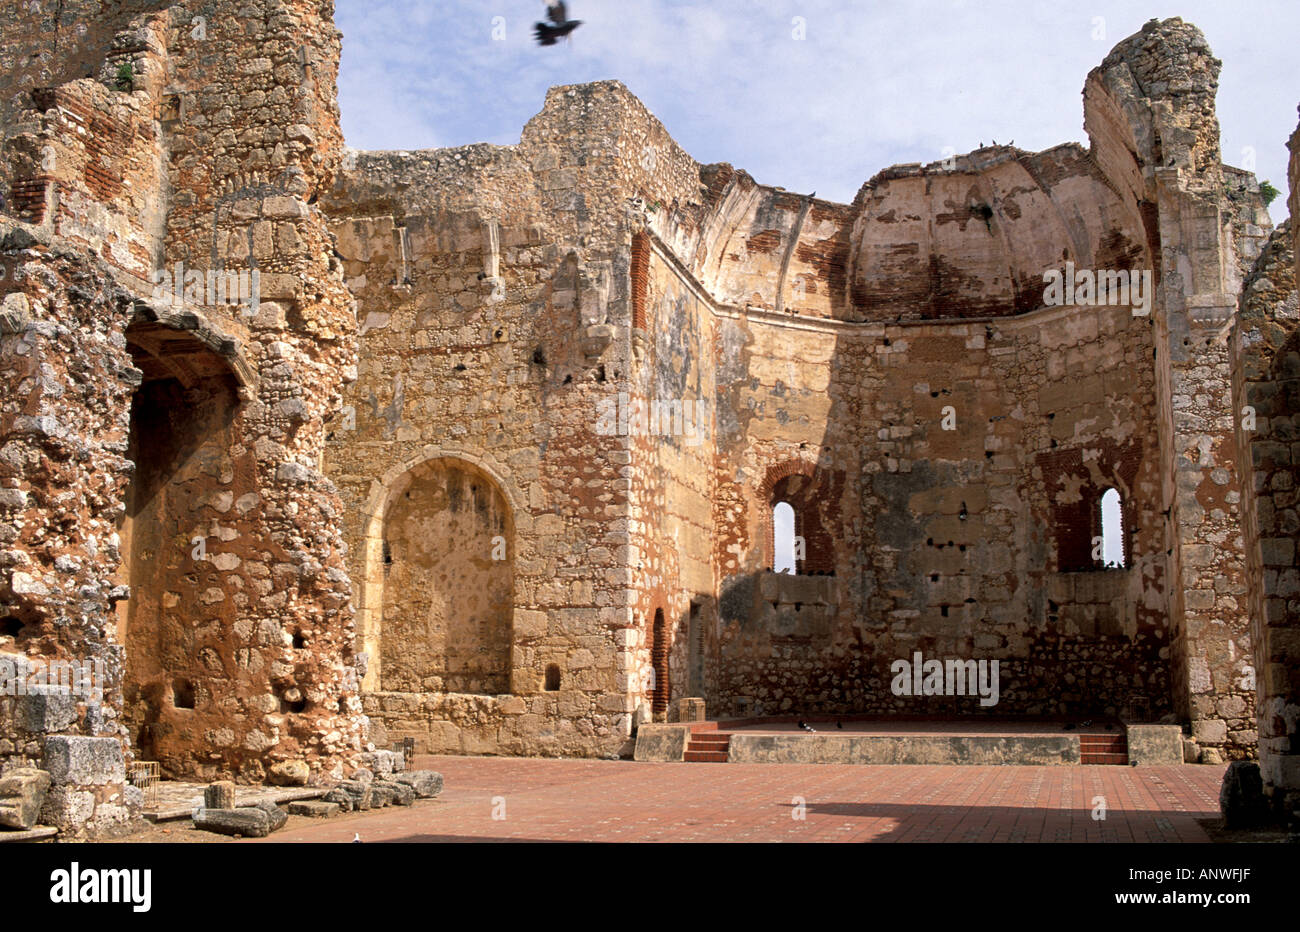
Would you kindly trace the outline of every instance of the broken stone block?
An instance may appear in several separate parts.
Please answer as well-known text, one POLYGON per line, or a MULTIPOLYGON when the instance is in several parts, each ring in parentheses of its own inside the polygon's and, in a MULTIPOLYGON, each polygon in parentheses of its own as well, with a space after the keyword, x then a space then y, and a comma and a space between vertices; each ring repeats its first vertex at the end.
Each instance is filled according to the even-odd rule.
POLYGON ((310 766, 304 761, 297 760, 280 762, 272 765, 268 772, 268 780, 271 784, 279 786, 306 786, 310 778, 310 766))
POLYGON ((204 809, 197 812, 193 817, 194 826, 199 829, 225 835, 240 835, 246 837, 266 837, 271 831, 271 817, 267 812, 259 808, 248 807, 237 809, 204 809))
POLYGON ((23 714, 23 727, 29 732, 46 734, 67 729, 78 717, 78 701, 76 697, 53 690, 30 692, 19 699, 23 714))
POLYGON ((284 827, 288 820, 288 814, 282 810, 273 802, 269 800, 263 800, 250 807, 244 807, 258 809, 264 812, 268 815, 271 832, 275 832, 284 827))
POLYGON ((339 803, 325 800, 306 800, 302 801, 291 802, 288 807, 288 814, 303 816, 311 818, 328 818, 339 814, 341 810, 339 803))
POLYGON ((20 768, 8 772, 0 778, 0 827, 23 830, 29 830, 36 826, 51 783, 49 775, 44 771, 34 768, 20 768))
POLYGON ((378 777, 388 776, 402 769, 402 755, 392 751, 375 751, 368 755, 374 775, 378 777))
POLYGON ((418 798, 433 798, 438 796, 443 788, 443 778, 441 774, 433 771, 425 770, 417 770, 402 773, 394 777, 394 782, 405 784, 412 787, 418 798))
POLYGON ((357 781, 343 781, 335 788, 347 794, 351 799, 355 810, 367 810, 373 807, 373 799, 370 784, 357 781))
POLYGON ((393 804, 394 798, 394 794, 389 784, 383 783, 376 781, 370 785, 372 804, 373 808, 379 808, 386 807, 393 804))
POLYGON ((100 785, 116 782, 125 782, 125 766, 121 743, 117 739, 70 736, 50 736, 45 739, 45 766, 54 784, 70 784, 79 786, 100 785))
POLYGON ((377 782, 376 784, 392 795, 392 805, 407 806, 413 805, 416 796, 414 788, 407 784, 386 780, 377 782))
POLYGON ((343 812, 353 812, 357 807, 354 798, 347 792, 337 787, 328 792, 323 798, 324 801, 334 804, 343 812))
POLYGON ((228 781, 221 781, 210 784, 204 791, 204 805, 205 809, 226 810, 235 809, 235 783, 228 781))
POLYGON ((76 829, 90 821, 95 812, 95 795, 91 792, 77 789, 71 786, 52 785, 47 795, 40 819, 41 823, 62 829, 76 829))
POLYGON ((1268 804, 1263 792, 1263 783, 1258 763, 1253 761, 1233 761, 1225 772, 1220 790, 1220 807, 1224 828, 1232 829, 1255 827, 1268 821, 1268 804))

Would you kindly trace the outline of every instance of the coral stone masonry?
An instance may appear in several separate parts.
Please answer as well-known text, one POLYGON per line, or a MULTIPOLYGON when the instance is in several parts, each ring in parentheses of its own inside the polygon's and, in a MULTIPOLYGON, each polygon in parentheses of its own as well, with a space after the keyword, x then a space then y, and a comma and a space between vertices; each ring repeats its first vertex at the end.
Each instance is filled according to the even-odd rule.
MULTIPOLYGON (((139 819, 143 798, 129 777, 147 763, 172 779, 332 787, 343 796, 389 747, 418 753, 629 758, 640 725, 681 718, 1090 720, 1183 726, 1185 754, 1204 763, 1260 758, 1264 791, 1278 808, 1300 805, 1300 580, 1295 561, 1299 349, 1295 226, 1272 227, 1255 177, 1222 163, 1215 103, 1219 66, 1198 29, 1177 19, 1150 22, 1085 77, 1082 112, 1089 141, 1033 153, 1005 145, 878 172, 847 205, 764 185, 730 164, 699 165, 619 81, 553 88, 516 145, 363 153, 344 147, 335 91, 341 41, 329 1, 65 2, 0 10, 0 755, 0 830, 52 824, 71 837, 119 832, 139 819), (34 668, 85 673, 71 685, 27 688, 34 668), (896 689, 895 663, 916 660, 908 690, 896 689)), ((1292 140, 1292 208, 1300 182, 1300 130, 1292 140)))

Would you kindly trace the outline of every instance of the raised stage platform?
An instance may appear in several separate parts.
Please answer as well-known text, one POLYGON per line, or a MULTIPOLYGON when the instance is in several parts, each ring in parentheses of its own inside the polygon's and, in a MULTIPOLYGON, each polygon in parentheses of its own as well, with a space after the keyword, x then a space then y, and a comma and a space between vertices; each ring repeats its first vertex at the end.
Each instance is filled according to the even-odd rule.
POLYGON ((634 759, 640 761, 866 764, 1154 765, 1183 763, 1182 731, 1178 725, 1109 722, 965 721, 918 721, 844 719, 807 720, 816 731, 808 732, 791 719, 757 719, 687 723, 643 724, 638 730, 634 759))

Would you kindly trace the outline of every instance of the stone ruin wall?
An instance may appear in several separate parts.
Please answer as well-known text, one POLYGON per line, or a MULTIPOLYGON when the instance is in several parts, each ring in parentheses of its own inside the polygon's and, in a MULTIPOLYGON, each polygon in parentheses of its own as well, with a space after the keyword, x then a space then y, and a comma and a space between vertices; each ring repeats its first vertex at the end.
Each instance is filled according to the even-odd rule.
MULTIPOLYGON (((61 806, 46 819, 70 832, 97 831, 122 817, 124 766, 132 756, 161 761, 167 776, 261 778, 276 761, 307 759, 317 780, 358 753, 363 730, 338 496, 318 470, 326 414, 336 409, 355 360, 353 308, 314 199, 342 157, 334 90, 339 40, 326 4, 152 5, 141 17, 92 22, 88 48, 108 49, 95 77, 59 73, 72 81, 30 95, 36 107, 7 121, 3 160, 11 188, 5 240, 6 335, 0 359, 16 392, 0 417, 10 535, 0 601, 13 624, 0 641, 2 651, 104 658, 107 677, 105 697, 77 714, 11 709, 7 739, 27 757, 56 757, 67 736, 110 739, 113 745, 75 744, 61 806), (154 297, 154 272, 180 262, 190 271, 259 269, 262 301, 255 316, 200 291, 154 297), (118 64, 132 61, 132 86, 118 85, 118 64)), ((64 48, 52 21, 45 55, 64 48)), ((19 73, 10 88, 43 80, 19 73)))
MULTIPOLYGON (((422 751, 610 756, 626 752, 635 722, 668 714, 672 699, 702 694, 712 714, 975 713, 974 703, 893 698, 887 664, 910 654, 1001 659, 1002 713, 1180 717, 1207 752, 1237 758, 1254 750, 1253 674, 1262 633, 1248 631, 1247 579, 1263 577, 1240 533, 1232 352, 1223 328, 1268 230, 1253 178, 1220 165, 1213 95, 1219 69, 1198 31, 1176 20, 1152 25, 1116 48, 1084 88, 1090 149, 982 149, 946 166, 898 166, 876 176, 848 206, 760 185, 728 165, 699 166, 618 82, 554 89, 518 144, 411 153, 344 153, 333 92, 339 44, 328 4, 262 1, 238 7, 122 5, 81 36, 60 84, 6 124, 3 163, 11 194, 3 253, 10 268, 0 361, 21 391, 0 413, 0 501, 12 522, 0 600, 19 626, 0 650, 102 656, 111 675, 102 705, 0 703, 5 755, 36 762, 65 752, 49 734, 108 740, 64 770, 59 824, 94 829, 131 816, 122 763, 134 753, 161 760, 169 774, 260 779, 274 761, 308 759, 315 779, 341 773, 369 724, 376 745, 414 736, 422 751), (1090 268, 1155 268, 1159 295, 1148 319, 1120 308, 1040 310, 1043 268, 1066 261, 1090 268), (150 276, 175 265, 260 273, 259 311, 151 300, 150 276), (600 422, 621 394, 632 404, 707 399, 708 437, 609 435, 600 422), (1082 572, 1078 553, 1098 530, 1089 497, 1121 488, 1129 569, 1082 572), (793 498, 809 531, 809 575, 772 574, 771 507, 776 494, 793 498), (134 89, 115 87, 118 65, 131 60, 134 89)), ((8 115, 70 40, 59 32, 46 47, 25 34, 4 99, 8 115)), ((1285 647, 1275 647, 1265 696, 1292 697, 1285 647)), ((1262 731, 1269 754, 1285 754, 1286 715, 1262 731)))
MULTIPOLYGON (((386 738, 414 737, 430 751, 612 755, 628 749, 635 701, 628 696, 639 632, 632 625, 628 503, 631 488, 629 439, 600 433, 598 401, 626 390, 632 368, 628 326, 629 239, 621 178, 618 99, 605 85, 555 89, 516 147, 475 146, 429 153, 368 153, 350 162, 328 204, 350 286, 358 297, 362 364, 341 419, 334 424, 328 464, 357 520, 349 528, 364 644, 374 670, 367 678, 366 710, 386 738), (510 532, 505 562, 514 581, 507 657, 510 689, 444 690, 436 677, 395 679, 386 671, 411 666, 413 647, 391 636, 389 582, 404 556, 392 544, 394 499, 410 492, 406 477, 426 464, 474 473, 503 500, 510 532)), ((495 560, 482 537, 475 552, 462 540, 441 540, 417 558, 449 588, 468 585, 495 560)), ((436 612, 409 620, 410 629, 442 637, 436 612)), ((441 657, 425 657, 426 670, 439 668, 441 657)))
POLYGON ((1252 754, 1255 739, 1254 693, 1244 686, 1253 671, 1245 602, 1245 560, 1240 528, 1240 484, 1235 468, 1231 388, 1224 328, 1233 315, 1244 255, 1257 248, 1260 230, 1250 230, 1246 219, 1269 225, 1257 187, 1241 193, 1225 183, 1225 174, 1236 178, 1244 174, 1221 166, 1214 103, 1219 67, 1198 30, 1177 20, 1150 25, 1117 47, 1085 84, 1085 120, 1096 159, 1121 195, 1141 218, 1157 262, 1156 363, 1166 551, 1171 588, 1169 608, 1175 712, 1192 723, 1193 738, 1222 757, 1252 754))
POLYGON ((1260 693, 1259 751, 1265 784, 1271 789, 1296 786, 1295 759, 1291 744, 1297 729, 1297 708, 1287 662, 1294 659, 1294 608, 1300 600, 1300 572, 1295 567, 1295 539, 1300 529, 1296 508, 1295 469, 1292 453, 1298 435, 1293 413, 1297 408, 1296 380, 1300 373, 1300 301, 1296 289, 1293 226, 1289 221, 1277 228, 1246 282, 1232 336, 1239 463, 1250 464, 1251 481, 1245 485, 1243 525, 1247 548, 1251 618, 1260 693))
POLYGON ((1249 578, 1249 609, 1258 695, 1258 752, 1265 789, 1277 807, 1296 811, 1300 802, 1300 682, 1295 671, 1300 652, 1297 615, 1300 604, 1300 576, 1296 568, 1296 545, 1300 532, 1297 504, 1297 442, 1300 438, 1295 412, 1300 408, 1297 386, 1300 375, 1300 310, 1298 247, 1294 219, 1300 206, 1300 132, 1290 138, 1290 211, 1292 219, 1275 229, 1246 277, 1231 335, 1232 373, 1238 463, 1248 470, 1243 487, 1243 523, 1249 578))
MULTIPOLYGON (((1177 24, 1134 36, 1088 80, 1089 153, 1068 145, 1036 155, 1003 149, 972 154, 955 170, 901 166, 874 178, 854 205, 828 204, 759 185, 727 165, 698 166, 620 85, 555 89, 517 148, 478 147, 415 155, 365 154, 330 210, 355 226, 358 214, 379 214, 358 245, 344 248, 354 286, 364 276, 363 319, 373 306, 377 328, 391 330, 391 270, 371 276, 366 257, 408 247, 423 280, 425 218, 402 219, 410 202, 456 206, 437 250, 461 266, 415 302, 483 308, 484 227, 506 173, 527 202, 580 180, 569 166, 598 162, 599 144, 617 139, 605 249, 631 277, 631 299, 609 305, 620 367, 604 398, 625 390, 630 401, 682 400, 715 391, 710 445, 636 436, 615 453, 630 466, 626 562, 633 584, 607 613, 616 635, 614 667, 624 710, 663 713, 672 698, 699 693, 723 713, 825 711, 950 711, 949 704, 899 703, 883 687, 887 662, 915 647, 941 654, 999 656, 1005 664, 1004 712, 1195 716, 1198 740, 1230 757, 1248 753, 1254 737, 1249 695, 1237 688, 1250 642, 1216 633, 1242 627, 1244 582, 1231 528, 1239 487, 1221 446, 1223 350, 1188 340, 1188 301, 1159 276, 1189 250, 1182 237, 1161 234, 1162 208, 1178 227, 1184 188, 1200 194, 1221 177, 1212 104, 1217 67, 1196 30, 1177 24), (1067 258, 1084 267, 1151 267, 1181 316, 1173 320, 1162 302, 1146 320, 1125 312, 1045 312, 1008 320, 1041 304, 1041 268, 1067 258), (770 573, 770 494, 797 478, 825 525, 817 576, 783 580, 770 573), (1099 530, 1084 497, 1111 485, 1124 490, 1130 570, 1074 573, 1079 546, 1099 530), (569 153, 521 164, 551 127, 590 107, 586 94, 619 101, 605 109, 597 144, 569 136, 569 153), (449 182, 397 198, 390 188, 435 160, 449 182), (1156 191, 1151 148, 1164 131, 1167 158, 1187 167, 1156 191), (945 400, 985 431, 941 432, 936 426, 945 400), (1172 411, 1202 403, 1207 392, 1218 406, 1176 426, 1172 411), (1201 459, 1179 476, 1174 448, 1195 445, 1201 459), (1183 575, 1180 542, 1191 542, 1185 584, 1168 593, 1166 579, 1183 575), (1173 334, 1186 340, 1173 366, 1160 354, 1173 334), (655 641, 656 613, 664 616, 666 645, 655 641), (1060 664, 1079 664, 1060 690, 1060 664), (936 317, 975 318, 972 324, 933 323, 936 317)), ((423 458, 503 459, 502 436, 445 450, 401 412, 434 409, 445 390, 426 380, 417 394, 396 349, 374 365, 374 387, 358 385, 358 421, 386 419, 384 474, 367 446, 353 499, 372 528, 386 487, 423 458)), ((1214 205, 1210 254, 1193 257, 1197 309, 1233 287, 1262 206, 1248 190, 1222 227, 1214 205)), ((489 698, 455 697, 466 709, 435 747, 490 747, 502 720, 489 698)), ((412 733, 443 713, 431 697, 373 695, 372 712, 412 733)), ((413 314, 415 344, 447 358, 450 379, 473 379, 466 335, 432 335, 413 314)), ((583 403, 530 422, 590 431, 600 389, 583 403)), ((453 434, 465 436, 476 399, 497 398, 476 382, 447 408, 453 434)), ((534 378, 521 328, 512 325, 516 348, 496 378, 534 378)), ((590 318, 574 316, 567 335, 570 351, 589 337, 590 318)), ((474 319, 476 329, 507 318, 513 297, 507 287, 503 306, 474 319)), ((540 276, 569 276, 553 250, 540 276)), ((543 606, 525 602, 518 587, 514 620, 543 606)), ((374 575, 375 558, 354 556, 356 571, 374 575)), ((543 242, 551 218, 532 208, 543 242)))
MULTIPOLYGON (((954 705, 891 696, 887 664, 920 648, 930 656, 1001 656, 1006 686, 1001 712, 1101 712, 1108 694, 1112 714, 1168 712, 1167 651, 1159 605, 1161 563, 1116 573, 1056 573, 1058 540, 1029 540, 1032 530, 1068 524, 1079 487, 1122 484, 1139 526, 1152 527, 1158 499, 1152 382, 1132 381, 1150 352, 1149 325, 1129 312, 1042 312, 1031 320, 981 320, 974 324, 922 324, 933 297, 917 288, 915 311, 900 298, 889 306, 892 317, 915 316, 917 325, 828 321, 863 309, 833 297, 845 283, 843 248, 854 217, 844 205, 817 205, 799 243, 787 243, 804 205, 795 197, 766 188, 753 212, 732 219, 721 261, 732 263, 722 287, 750 301, 739 307, 694 300, 704 324, 673 317, 651 328, 665 357, 688 358, 678 346, 695 328, 715 335, 708 354, 717 371, 714 554, 720 580, 719 623, 706 619, 705 697, 720 714, 842 712, 952 712, 954 705), (825 533, 808 544, 813 575, 792 578, 770 573, 772 487, 789 476, 802 476, 825 533), (796 316, 774 317, 771 289, 786 255, 831 257, 798 273, 796 316), (1079 662, 1076 687, 1056 698, 1060 663, 1079 662), (950 402, 960 414, 958 431, 941 431, 942 408, 950 402), (1083 385, 1066 383, 1065 374, 1099 368, 1083 385)), ((656 250, 645 303, 649 314, 670 314, 687 292, 680 269, 656 250)), ((677 627, 672 682, 691 664, 688 626, 677 627)), ((981 174, 967 167, 929 180, 965 192, 981 174)), ((1000 226, 1023 216, 1014 196, 1001 204, 1000 226)), ((1131 544, 1137 554, 1155 550, 1150 533, 1131 544)), ((753 201, 753 184, 745 180, 739 197, 753 201)), ((945 221, 967 227, 970 214, 945 221)), ((1032 222, 1039 236, 1048 217, 1032 222)))

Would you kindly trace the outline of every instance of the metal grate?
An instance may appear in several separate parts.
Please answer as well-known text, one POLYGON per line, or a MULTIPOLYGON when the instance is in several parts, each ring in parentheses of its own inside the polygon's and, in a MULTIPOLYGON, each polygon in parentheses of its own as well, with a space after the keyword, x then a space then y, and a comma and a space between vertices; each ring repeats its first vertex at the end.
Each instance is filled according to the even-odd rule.
POLYGON ((135 761, 130 766, 128 777, 130 784, 140 789, 144 797, 144 808, 149 809, 157 808, 159 782, 161 778, 160 773, 160 766, 159 762, 135 761))
POLYGON ((412 737, 407 737, 393 743, 391 749, 392 751, 403 755, 403 765, 405 769, 409 770, 413 768, 413 760, 415 753, 415 739, 412 737))

